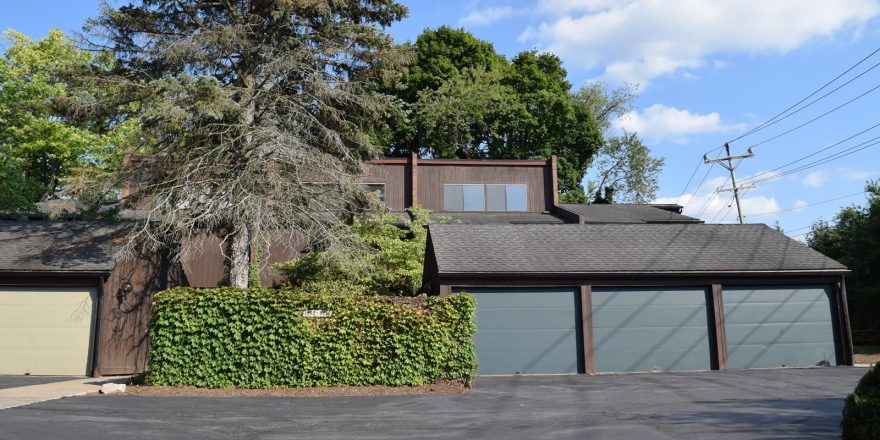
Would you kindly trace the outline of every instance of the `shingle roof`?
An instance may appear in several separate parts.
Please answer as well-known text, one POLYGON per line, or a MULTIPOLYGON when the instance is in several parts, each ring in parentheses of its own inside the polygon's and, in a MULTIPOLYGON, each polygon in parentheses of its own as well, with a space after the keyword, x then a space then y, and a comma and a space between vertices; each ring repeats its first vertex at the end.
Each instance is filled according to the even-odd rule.
POLYGON ((659 223, 682 222, 699 222, 701 220, 649 205, 641 204, 593 204, 589 205, 583 204, 561 204, 562 208, 584 216, 586 223, 659 223))
POLYGON ((20 271, 27 272, 108 272, 115 266, 117 253, 130 225, 120 222, 70 221, 0 221, 0 272, 20 271))
POLYGON ((765 225, 690 224, 485 225, 430 225, 430 235, 439 273, 646 273, 808 271, 846 270, 843 265, 765 225))

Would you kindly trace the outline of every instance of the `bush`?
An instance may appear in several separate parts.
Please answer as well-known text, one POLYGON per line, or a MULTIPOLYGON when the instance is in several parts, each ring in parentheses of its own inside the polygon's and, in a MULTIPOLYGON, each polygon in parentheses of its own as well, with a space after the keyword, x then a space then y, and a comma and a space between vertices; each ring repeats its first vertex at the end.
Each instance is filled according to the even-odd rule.
POLYGON ((843 419, 841 423, 842 435, 843 440, 880 440, 880 362, 871 368, 860 381, 855 390, 847 399, 843 411, 843 419))
POLYGON ((262 288, 243 289, 225 288, 207 289, 177 288, 158 293, 153 304, 153 318, 150 329, 151 351, 147 382, 153 385, 254 388, 357 385, 417 385, 443 380, 458 380, 469 386, 476 372, 476 359, 472 339, 475 328, 475 300, 467 294, 444 297, 400 297, 366 296, 359 292, 349 293, 345 283, 312 285, 309 291, 289 289, 281 290, 262 288), (303 317, 305 310, 326 310, 333 314, 327 317, 303 317))

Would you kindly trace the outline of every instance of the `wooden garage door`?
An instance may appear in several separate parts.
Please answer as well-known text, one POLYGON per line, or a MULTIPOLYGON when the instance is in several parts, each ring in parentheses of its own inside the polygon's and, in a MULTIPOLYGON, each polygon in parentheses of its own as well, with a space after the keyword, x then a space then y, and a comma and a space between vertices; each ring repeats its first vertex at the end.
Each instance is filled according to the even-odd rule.
POLYGON ((579 289, 567 288, 484 288, 480 289, 464 289, 477 299, 477 329, 474 339, 478 360, 478 375, 515 374, 548 374, 577 373, 582 371, 582 336, 579 317, 579 289))
POLYGON ((814 366, 828 363, 835 364, 835 344, 830 302, 830 289, 826 286, 724 286, 722 292, 728 353, 728 368, 749 368, 795 366, 814 366))
POLYGON ((592 289, 592 313, 596 372, 627 372, 709 370, 711 366, 711 359, 705 289, 701 287, 631 287, 597 288, 592 289))
POLYGON ((88 375, 89 356, 94 324, 96 296, 95 289, 83 288, 22 288, 0 287, 0 374, 63 375, 88 375))

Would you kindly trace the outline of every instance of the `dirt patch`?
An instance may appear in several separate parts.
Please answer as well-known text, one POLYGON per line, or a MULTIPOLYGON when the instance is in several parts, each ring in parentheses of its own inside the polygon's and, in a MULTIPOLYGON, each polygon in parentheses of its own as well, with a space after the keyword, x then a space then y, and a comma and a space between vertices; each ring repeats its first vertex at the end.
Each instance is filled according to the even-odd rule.
POLYGON ((853 362, 856 364, 872 364, 880 362, 880 354, 854 354, 853 362))
POLYGON ((324 397, 347 396, 376 396, 399 395, 450 394, 468 393, 470 389, 457 382, 443 382, 438 383, 409 387, 372 386, 320 387, 296 388, 250 389, 231 388, 227 389, 215 389, 186 386, 179 387, 163 386, 129 385, 125 394, 115 394, 117 395, 133 395, 163 397, 324 397))

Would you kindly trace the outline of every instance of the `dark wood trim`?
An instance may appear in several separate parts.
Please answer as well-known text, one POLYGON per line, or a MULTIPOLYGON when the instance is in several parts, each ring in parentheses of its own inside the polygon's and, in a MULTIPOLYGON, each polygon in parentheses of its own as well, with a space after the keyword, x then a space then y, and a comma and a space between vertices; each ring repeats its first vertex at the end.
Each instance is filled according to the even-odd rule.
POLYGON ((100 361, 102 326, 103 316, 103 305, 105 293, 104 287, 107 277, 102 276, 97 278, 97 282, 95 312, 95 322, 93 330, 91 346, 92 348, 90 355, 90 377, 101 377, 100 361))
POLYGON ((843 365, 852 366, 854 349, 853 351, 850 323, 846 296, 845 277, 841 276, 839 280, 833 284, 833 308, 836 313, 834 322, 835 331, 838 336, 835 339, 837 349, 836 352, 836 361, 837 365, 843 365))
POLYGON ((409 206, 413 206, 418 204, 418 174, 417 170, 419 162, 419 158, 417 153, 412 153, 410 160, 410 175, 411 198, 409 206))
POLYGON ((666 286, 670 285, 685 286, 702 286, 715 284, 744 285, 756 283, 770 285, 801 284, 831 284, 839 281, 841 274, 817 275, 791 273, 785 274, 770 273, 766 274, 722 274, 716 275, 706 274, 689 276, 681 275, 663 276, 659 274, 621 274, 588 276, 577 274, 562 274, 558 276, 531 276, 527 274, 498 276, 498 274, 437 275, 438 283, 460 287, 508 287, 516 285, 532 287, 552 287, 587 284, 596 287, 634 286, 666 286))
POLYGON ((596 374, 595 353, 592 312, 592 286, 588 285, 580 285, 581 320, 583 337, 583 345, 584 367, 586 374, 596 374))
POLYGON ((553 206, 558 206, 559 204, 558 186, 557 171, 557 157, 555 154, 551 156, 549 162, 551 174, 552 188, 552 194, 553 206))
MULTIPOLYGON (((508 166, 512 167, 525 166, 533 167, 538 166, 546 166, 548 161, 542 160, 491 160, 469 159, 420 159, 420 165, 430 166, 435 165, 457 165, 480 166, 508 166)), ((404 165, 409 162, 409 158, 384 158, 364 161, 365 163, 375 165, 404 165)))
POLYGON ((31 286, 54 287, 68 286, 75 287, 89 287, 94 286, 96 276, 97 277, 105 276, 109 273, 63 273, 45 272, 41 273, 33 272, 16 273, 6 272, 0 274, 0 286, 31 286))
POLYGON ((715 354, 717 358, 717 366, 716 368, 723 371, 728 369, 728 354, 726 332, 726 328, 723 305, 723 286, 720 284, 711 284, 711 301, 713 309, 715 344, 715 354))

